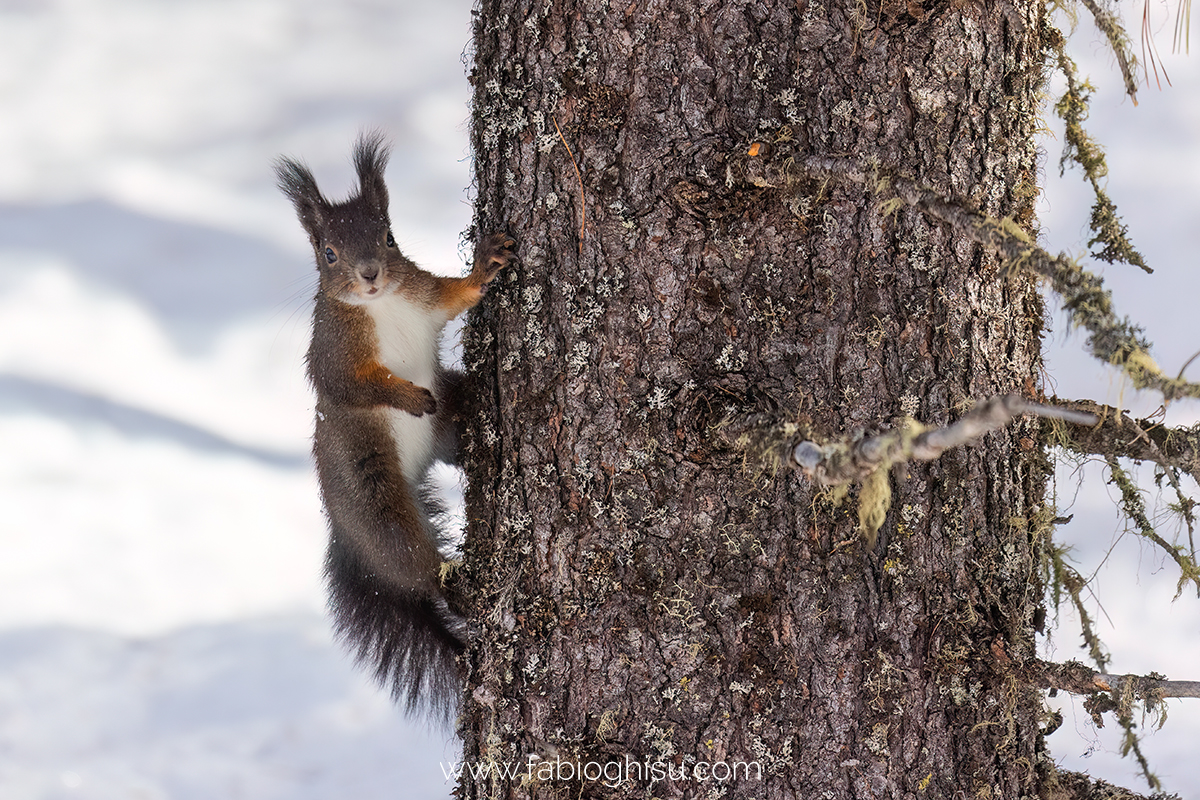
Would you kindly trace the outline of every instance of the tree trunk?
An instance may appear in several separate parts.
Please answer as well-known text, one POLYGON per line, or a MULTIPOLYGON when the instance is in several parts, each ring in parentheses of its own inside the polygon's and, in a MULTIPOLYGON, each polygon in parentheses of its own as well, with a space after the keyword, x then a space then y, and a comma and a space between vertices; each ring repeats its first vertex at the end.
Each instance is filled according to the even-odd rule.
POLYGON ((1012 676, 1034 653, 1033 619, 1043 596, 1037 573, 1047 462, 1034 425, 1024 421, 891 479, 893 502, 873 548, 858 531, 857 489, 839 506, 795 472, 746 464, 719 427, 727 415, 752 411, 800 422, 825 438, 910 417, 943 425, 989 394, 1036 392, 1043 308, 1032 281, 1001 276, 994 260, 950 228, 856 188, 806 179, 788 168, 803 155, 849 156, 894 170, 1030 227, 1037 169, 1032 141, 1042 69, 1042 5, 1024 0, 978 3, 785 0, 559 0, 553 3, 483 0, 476 22, 474 139, 479 229, 507 228, 517 239, 521 264, 507 271, 468 327, 463 357, 479 386, 469 443, 468 541, 458 584, 475 627, 461 727, 467 751, 461 797, 1016 798, 1039 795, 1049 774, 1039 735, 1040 693, 1012 676))

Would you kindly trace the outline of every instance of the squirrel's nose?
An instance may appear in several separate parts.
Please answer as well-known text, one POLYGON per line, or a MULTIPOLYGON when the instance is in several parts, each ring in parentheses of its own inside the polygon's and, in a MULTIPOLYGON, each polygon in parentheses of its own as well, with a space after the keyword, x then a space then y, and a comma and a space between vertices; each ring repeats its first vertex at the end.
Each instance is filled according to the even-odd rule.
POLYGON ((359 272, 360 276, 364 281, 369 283, 374 282, 377 278, 379 274, 379 268, 376 266, 370 266, 362 268, 359 272))

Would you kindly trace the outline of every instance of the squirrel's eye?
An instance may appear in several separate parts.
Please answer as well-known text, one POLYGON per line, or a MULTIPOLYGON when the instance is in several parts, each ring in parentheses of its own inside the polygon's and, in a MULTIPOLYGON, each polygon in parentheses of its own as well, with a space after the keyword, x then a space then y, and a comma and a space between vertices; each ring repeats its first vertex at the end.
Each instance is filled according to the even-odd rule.
POLYGON ((396 243, 392 232, 388 229, 386 236, 386 245, 389 247, 395 247, 396 243))
POLYGON ((337 260, 337 255, 333 249, 328 246, 325 250, 325 257, 328 263, 331 264, 335 263, 337 260))

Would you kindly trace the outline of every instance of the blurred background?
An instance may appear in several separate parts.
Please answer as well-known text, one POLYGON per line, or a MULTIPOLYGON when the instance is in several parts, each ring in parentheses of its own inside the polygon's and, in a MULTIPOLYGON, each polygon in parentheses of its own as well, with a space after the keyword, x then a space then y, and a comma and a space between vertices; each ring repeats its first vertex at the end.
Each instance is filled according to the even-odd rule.
MULTIPOLYGON (((454 735, 406 721, 330 642, 320 580, 324 525, 307 455, 312 401, 302 374, 314 273, 305 237, 274 184, 269 162, 280 153, 304 157, 329 195, 342 196, 352 187, 348 147, 361 127, 380 127, 396 142, 389 176, 394 232, 406 253, 435 272, 462 271, 459 235, 469 222, 468 86, 462 62, 469 38, 470 3, 295 0, 0 0, 0 544, 0 799, 241 798, 293 800, 449 797, 443 766, 459 757, 454 735)), ((1089 128, 1109 150, 1109 191, 1155 274, 1121 266, 1104 269, 1121 311, 1144 325, 1166 370, 1175 371, 1200 346, 1195 255, 1200 249, 1200 57, 1164 56, 1172 87, 1142 89, 1138 108, 1123 98, 1111 57, 1086 19, 1073 36, 1072 50, 1098 89, 1089 128)), ((1174 604, 1175 565, 1124 534, 1100 469, 1060 469, 1057 491, 1080 572, 1096 576, 1098 628, 1113 654, 1112 670, 1200 680, 1200 603, 1190 590, 1174 604)), ((1043 243, 1081 255, 1092 199, 1077 171, 1058 179, 1061 128, 1047 112, 1043 243)), ((1135 764, 1118 756, 1120 731, 1095 729, 1078 703, 1059 697, 1066 724, 1048 740, 1058 763, 1139 789, 1135 764)), ((1082 341, 1055 311, 1047 348, 1057 392, 1151 410, 1157 405, 1081 354, 1082 341)), ((1200 701, 1173 701, 1167 726, 1144 742, 1167 791, 1200 794, 1200 701)), ((1051 658, 1083 658, 1075 621, 1065 608, 1043 649, 1051 658)), ((1170 50, 1171 9, 1152 7, 1160 48, 1170 50)), ((1171 408, 1168 423, 1194 424, 1200 404, 1171 408)), ((1122 9, 1127 19, 1140 20, 1141 4, 1122 9)))

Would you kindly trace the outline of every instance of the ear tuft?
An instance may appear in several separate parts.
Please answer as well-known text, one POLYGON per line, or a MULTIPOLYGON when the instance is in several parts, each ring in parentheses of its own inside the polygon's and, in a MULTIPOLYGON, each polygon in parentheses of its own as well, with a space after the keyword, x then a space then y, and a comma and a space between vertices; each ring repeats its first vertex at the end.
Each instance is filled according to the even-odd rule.
POLYGON ((303 226, 315 244, 320 240, 321 210, 329 207, 328 201, 323 197, 309 168, 301 162, 280 156, 274 163, 278 187, 292 202, 303 226))
POLYGON ((388 195, 384 178, 384 174, 391 148, 386 144, 384 134, 378 130, 369 130, 361 133, 354 147, 353 159, 360 183, 360 196, 373 205, 386 216, 388 208, 388 195))

